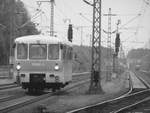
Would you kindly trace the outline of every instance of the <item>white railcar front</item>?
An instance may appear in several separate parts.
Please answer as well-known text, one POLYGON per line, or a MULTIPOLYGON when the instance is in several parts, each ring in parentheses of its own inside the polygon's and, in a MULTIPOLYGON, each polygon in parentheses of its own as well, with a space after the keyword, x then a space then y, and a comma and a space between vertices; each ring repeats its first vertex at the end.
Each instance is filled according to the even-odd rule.
POLYGON ((15 47, 15 52, 14 73, 14 80, 21 83, 21 84, 24 89, 29 89, 29 91, 36 90, 42 90, 46 88, 50 88, 54 91, 55 89, 59 89, 63 87, 69 83, 72 79, 72 44, 68 41, 61 40, 60 38, 47 36, 39 35, 33 35, 29 36, 26 36, 18 38, 15 41, 16 46, 15 47), (16 67, 20 67, 20 69, 18 68, 16 67))

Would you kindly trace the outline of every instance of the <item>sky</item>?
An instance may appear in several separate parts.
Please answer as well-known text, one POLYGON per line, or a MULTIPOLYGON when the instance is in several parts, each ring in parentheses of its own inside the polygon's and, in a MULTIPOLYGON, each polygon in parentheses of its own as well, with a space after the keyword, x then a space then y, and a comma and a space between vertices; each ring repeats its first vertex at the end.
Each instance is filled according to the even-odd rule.
MULTIPOLYGON (((102 15, 108 13, 108 9, 111 8, 112 14, 116 14, 118 16, 112 16, 111 19, 111 27, 112 31, 116 30, 116 24, 119 19, 121 22, 120 26, 123 29, 119 29, 120 35, 120 36, 124 50, 127 51, 134 48, 147 47, 149 48, 148 43, 150 36, 150 1, 148 0, 102 0, 102 15), (143 14, 139 17, 138 14, 143 14)), ((57 36, 64 38, 67 36, 67 31, 69 22, 74 25, 73 26, 73 32, 74 36, 73 41, 74 44, 83 45, 89 45, 92 32, 92 16, 93 8, 81 0, 55 0, 54 19, 54 32, 55 30, 57 36)), ((42 3, 39 8, 37 4, 36 0, 22 0, 25 4, 25 5, 29 12, 31 17, 32 18, 37 11, 36 10, 37 8, 41 9, 44 12, 36 18, 31 20, 35 22, 35 23, 39 23, 38 29, 39 28, 45 34, 48 29, 49 28, 43 26, 47 26, 50 25, 50 3, 42 3)), ((107 42, 107 34, 102 30, 108 31, 108 16, 102 16, 102 27, 101 25, 102 31, 102 45, 105 46, 107 45, 106 40, 107 42)), ((115 34, 112 34, 112 47, 115 39, 115 34)), ((92 3, 94 1, 92 0, 86 0, 92 3)))

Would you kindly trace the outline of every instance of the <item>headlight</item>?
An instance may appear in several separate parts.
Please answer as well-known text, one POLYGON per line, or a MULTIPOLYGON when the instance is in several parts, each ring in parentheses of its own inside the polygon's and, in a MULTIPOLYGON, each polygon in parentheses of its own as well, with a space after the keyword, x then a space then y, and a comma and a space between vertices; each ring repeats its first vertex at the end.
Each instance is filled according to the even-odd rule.
POLYGON ((16 69, 19 71, 21 68, 20 64, 17 64, 16 69))
POLYGON ((54 68, 57 72, 59 70, 59 66, 57 65, 56 64, 54 68))

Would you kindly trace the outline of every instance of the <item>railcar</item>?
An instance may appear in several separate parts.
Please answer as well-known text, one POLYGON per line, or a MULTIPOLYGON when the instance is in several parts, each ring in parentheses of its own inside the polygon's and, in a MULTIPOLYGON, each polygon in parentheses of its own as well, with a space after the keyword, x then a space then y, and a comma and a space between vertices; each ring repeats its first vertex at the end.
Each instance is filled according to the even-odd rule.
POLYGON ((73 51, 71 42, 64 40, 63 40, 58 37, 47 36, 41 35, 29 35, 31 36, 26 36, 20 37, 15 39, 14 43, 15 45, 14 49, 15 53, 14 70, 13 76, 15 82, 19 82, 21 85, 23 89, 28 89, 29 92, 38 91, 36 90, 52 89, 52 91, 62 88, 69 84, 72 80, 72 58, 73 54, 72 49, 73 51))

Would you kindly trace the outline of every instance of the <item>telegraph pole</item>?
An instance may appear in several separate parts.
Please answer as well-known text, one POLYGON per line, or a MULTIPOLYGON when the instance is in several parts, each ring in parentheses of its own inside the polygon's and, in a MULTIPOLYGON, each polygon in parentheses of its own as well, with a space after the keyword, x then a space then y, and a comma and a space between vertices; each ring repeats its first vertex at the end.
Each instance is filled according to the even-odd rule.
POLYGON ((44 2, 47 3, 45 2, 51 3, 50 9, 51 8, 50 21, 50 36, 54 36, 54 0, 49 0, 51 1, 37 1, 38 6, 39 5, 44 2))

